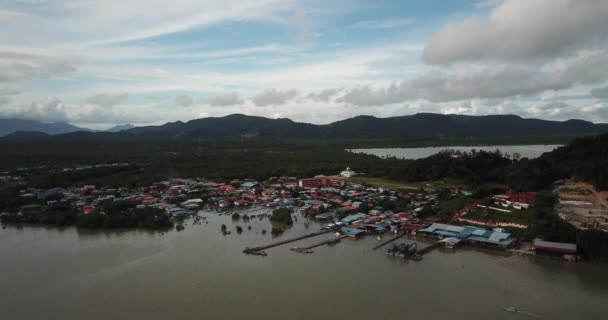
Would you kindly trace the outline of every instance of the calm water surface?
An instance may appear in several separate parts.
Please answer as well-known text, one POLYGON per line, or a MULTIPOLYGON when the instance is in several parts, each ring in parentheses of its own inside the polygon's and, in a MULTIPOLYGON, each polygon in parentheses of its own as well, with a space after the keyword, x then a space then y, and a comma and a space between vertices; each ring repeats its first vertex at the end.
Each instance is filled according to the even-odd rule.
MULTIPOLYGON (((315 253, 308 255, 291 252, 288 247, 314 243, 323 239, 326 235, 267 250, 268 257, 247 256, 241 253, 244 247, 264 244, 279 239, 260 234, 262 229, 271 230, 268 220, 251 219, 252 230, 239 235, 234 230, 236 224, 247 226, 242 222, 235 223, 228 217, 204 211, 209 223, 194 226, 187 222, 186 231, 165 233, 129 232, 83 232, 73 228, 63 229, 32 227, 0 229, 0 319, 164 319, 390 319, 407 318, 430 319, 524 319, 533 318, 556 319, 605 319, 608 312, 608 269, 607 265, 569 264, 547 259, 507 256, 497 252, 463 248, 453 252, 442 249, 427 254, 422 262, 411 262, 383 255, 386 250, 371 251, 371 247, 378 242, 373 236, 358 240, 344 240, 337 245, 315 248, 315 253), (219 229, 224 222, 234 234, 222 236, 219 229), (513 313, 502 310, 506 306, 514 306, 526 312, 513 313)), ((318 230, 319 225, 300 217, 296 225, 281 236, 288 237, 318 230)))
POLYGON ((495 151, 497 149, 504 153, 512 154, 516 153, 520 154, 521 158, 536 158, 545 153, 553 150, 561 145, 521 145, 517 146, 464 146, 442 147, 407 148, 383 148, 361 149, 349 150, 356 153, 363 153, 370 154, 382 157, 391 156, 404 159, 418 159, 425 158, 445 150, 456 150, 470 152, 473 150, 495 151))

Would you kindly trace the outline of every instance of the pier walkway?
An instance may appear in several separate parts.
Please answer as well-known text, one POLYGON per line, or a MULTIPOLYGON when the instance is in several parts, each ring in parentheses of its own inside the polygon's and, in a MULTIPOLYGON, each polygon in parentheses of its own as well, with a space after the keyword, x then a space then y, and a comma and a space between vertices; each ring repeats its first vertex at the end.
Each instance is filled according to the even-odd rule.
POLYGON ((326 234, 333 232, 337 232, 338 228, 334 228, 327 230, 323 230, 316 232, 307 234, 293 238, 288 239, 262 246, 251 248, 247 248, 242 252, 246 254, 259 255, 265 255, 264 250, 279 246, 293 242, 314 237, 321 235, 326 234))
POLYGON ((441 242, 437 242, 435 243, 418 250, 416 254, 420 256, 421 256, 437 248, 443 244, 441 242))
POLYGON ((341 241, 342 238, 349 237, 346 235, 341 235, 341 236, 334 238, 322 241, 305 247, 294 247, 289 250, 296 252, 308 254, 313 253, 311 249, 324 245, 334 244, 341 241))
POLYGON ((406 234, 404 233, 400 233, 396 235, 396 236, 385 241, 372 248, 372 250, 375 250, 384 246, 401 238, 406 234))

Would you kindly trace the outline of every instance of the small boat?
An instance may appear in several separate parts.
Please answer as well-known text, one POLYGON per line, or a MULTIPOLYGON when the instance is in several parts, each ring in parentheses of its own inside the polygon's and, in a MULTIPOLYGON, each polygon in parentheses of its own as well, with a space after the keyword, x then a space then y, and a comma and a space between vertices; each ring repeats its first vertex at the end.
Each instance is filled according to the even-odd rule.
POLYGON ((508 306, 510 307, 505 307, 504 309, 505 311, 514 312, 519 312, 519 311, 516 307, 512 306, 508 306))
POLYGON ((394 245, 387 250, 387 255, 395 256, 416 261, 420 261, 422 257, 417 254, 417 243, 403 243, 398 245, 394 245))

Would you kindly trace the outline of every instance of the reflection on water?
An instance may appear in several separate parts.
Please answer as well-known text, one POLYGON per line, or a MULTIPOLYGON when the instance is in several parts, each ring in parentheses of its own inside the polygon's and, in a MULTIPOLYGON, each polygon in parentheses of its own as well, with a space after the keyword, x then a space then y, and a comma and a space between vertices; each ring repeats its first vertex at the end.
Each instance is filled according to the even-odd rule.
POLYGON ((536 158, 543 154, 543 153, 551 151, 559 147, 561 145, 523 145, 519 146, 463 146, 441 147, 409 148, 383 148, 361 149, 348 150, 357 153, 362 153, 374 155, 381 157, 395 157, 403 159, 418 159, 425 158, 446 150, 456 150, 464 152, 470 152, 474 150, 493 151, 499 150, 502 152, 510 155, 519 154, 521 158, 527 158, 531 159, 536 158))
MULTIPOLYGON (((293 246, 303 246, 318 242, 321 236, 270 249, 267 257, 248 256, 241 252, 246 246, 252 247, 318 230, 321 225, 300 216, 295 224, 275 240, 270 233, 271 225, 268 219, 232 220, 230 216, 201 211, 208 223, 193 225, 191 220, 185 221, 185 231, 156 232, 136 231, 101 232, 35 227, 0 229, 0 270, 2 285, 0 296, 0 319, 240 319, 387 319, 410 317, 425 319, 468 319, 472 317, 507 319, 527 317, 523 314, 504 311, 504 307, 511 306, 546 319, 603 319, 608 310, 608 267, 604 265, 565 263, 547 259, 510 256, 500 252, 473 248, 463 248, 453 251, 441 248, 426 255, 420 263, 386 256, 384 249, 370 250, 378 241, 374 236, 352 241, 346 239, 335 245, 314 248, 314 254, 304 255, 288 250, 293 246), (222 237, 221 224, 226 225, 231 234, 222 237), (236 233, 236 225, 244 227, 241 235, 236 233)), ((263 209, 248 209, 249 215, 267 211, 263 209)))

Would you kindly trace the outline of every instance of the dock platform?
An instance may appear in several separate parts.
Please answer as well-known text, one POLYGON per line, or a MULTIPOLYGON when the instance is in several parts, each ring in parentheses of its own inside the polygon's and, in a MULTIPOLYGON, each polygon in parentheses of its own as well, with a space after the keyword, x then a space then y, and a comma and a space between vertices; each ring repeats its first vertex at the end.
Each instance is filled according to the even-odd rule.
POLYGON ((435 243, 418 250, 417 253, 417 255, 421 256, 441 246, 442 244, 441 242, 437 242, 435 243))
POLYGON ((310 254, 314 252, 311 249, 324 245, 328 245, 333 244, 342 241, 340 240, 348 236, 346 235, 341 235, 341 236, 334 238, 326 240, 310 245, 306 247, 293 247, 289 250, 296 252, 307 254, 310 254))
POLYGON ((337 228, 327 230, 323 230, 316 232, 310 233, 300 236, 273 243, 267 245, 251 248, 247 248, 242 252, 246 254, 257 255, 265 255, 264 250, 279 246, 293 242, 310 238, 329 233, 334 232, 338 230, 337 228))
POLYGON ((404 233, 400 233, 396 235, 396 236, 385 241, 372 248, 372 250, 375 250, 384 246, 401 238, 406 234, 404 233))

